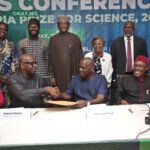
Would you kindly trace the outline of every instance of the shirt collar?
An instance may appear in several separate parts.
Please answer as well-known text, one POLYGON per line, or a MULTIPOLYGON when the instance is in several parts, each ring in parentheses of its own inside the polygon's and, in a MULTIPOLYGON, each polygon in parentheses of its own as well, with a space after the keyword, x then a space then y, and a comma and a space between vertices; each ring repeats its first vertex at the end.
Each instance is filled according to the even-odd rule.
MULTIPOLYGON (((124 40, 127 40, 128 38, 129 37, 124 36, 124 40)), ((133 40, 133 34, 130 38, 130 40, 133 40)))

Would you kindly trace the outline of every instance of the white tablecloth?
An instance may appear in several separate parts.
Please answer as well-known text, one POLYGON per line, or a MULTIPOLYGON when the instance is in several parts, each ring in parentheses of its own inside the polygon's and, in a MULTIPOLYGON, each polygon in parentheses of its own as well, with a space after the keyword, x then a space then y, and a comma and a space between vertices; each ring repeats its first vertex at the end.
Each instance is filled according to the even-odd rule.
MULTIPOLYGON (((138 133, 147 129, 150 126, 145 124, 145 116, 147 115, 148 109, 146 105, 137 105, 115 106, 107 106, 103 104, 97 105, 91 105, 87 107, 80 109, 61 108, 35 109, 26 109, 31 111, 31 119, 14 119, 2 120, 1 118, 0 125, 0 145, 8 145, 45 144, 51 144, 74 143, 81 143, 105 141, 122 140, 131 140, 135 139, 138 133), (34 116, 32 115, 37 112, 34 116)), ((139 139, 143 139, 145 138, 150 139, 150 131, 146 133, 139 136, 139 139)))

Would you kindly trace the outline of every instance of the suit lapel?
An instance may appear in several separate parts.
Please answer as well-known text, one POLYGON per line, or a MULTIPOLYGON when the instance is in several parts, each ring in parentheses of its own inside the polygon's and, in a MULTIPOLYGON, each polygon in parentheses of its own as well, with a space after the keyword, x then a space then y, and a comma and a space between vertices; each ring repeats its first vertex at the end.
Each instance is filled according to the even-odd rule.
POLYGON ((134 44, 134 61, 135 59, 136 50, 138 49, 137 44, 137 40, 135 36, 133 36, 134 44))
POLYGON ((125 59, 123 60, 126 60, 126 53, 125 46, 124 37, 121 37, 121 44, 120 42, 122 49, 121 47, 123 55, 123 56, 125 59))

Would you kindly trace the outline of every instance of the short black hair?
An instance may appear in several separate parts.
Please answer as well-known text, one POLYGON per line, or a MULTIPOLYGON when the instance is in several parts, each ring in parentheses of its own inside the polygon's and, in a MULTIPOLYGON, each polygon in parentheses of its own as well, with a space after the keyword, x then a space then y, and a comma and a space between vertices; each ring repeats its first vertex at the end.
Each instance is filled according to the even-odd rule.
POLYGON ((9 24, 3 23, 5 22, 0 22, 0 24, 4 24, 7 28, 7 33, 9 28, 8 25, 9 24))
POLYGON ((105 45, 105 41, 102 37, 98 36, 97 36, 93 38, 91 44, 92 42, 92 46, 94 42, 99 39, 100 40, 104 43, 102 44, 105 45))
POLYGON ((38 19, 36 18, 31 18, 29 21, 28 26, 32 24, 36 24, 40 29, 40 23, 38 19))

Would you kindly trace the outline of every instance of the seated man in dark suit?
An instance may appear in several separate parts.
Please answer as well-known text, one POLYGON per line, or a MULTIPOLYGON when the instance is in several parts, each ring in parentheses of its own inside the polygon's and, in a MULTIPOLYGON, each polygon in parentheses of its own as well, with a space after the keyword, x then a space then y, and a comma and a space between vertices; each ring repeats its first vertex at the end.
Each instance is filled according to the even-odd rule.
POLYGON ((21 55, 19 61, 19 72, 17 72, 11 75, 6 82, 7 89, 11 100, 10 106, 8 107, 23 107, 28 108, 45 107, 45 103, 42 101, 41 96, 41 95, 45 93, 49 93, 50 94, 52 98, 57 98, 58 91, 57 88, 58 87, 54 88, 48 85, 48 83, 44 83, 44 80, 39 76, 35 74, 37 65, 36 64, 36 60, 32 56, 28 54, 23 54, 25 55, 21 55))
POLYGON ((146 103, 148 100, 150 103, 150 93, 149 95, 150 87, 150 76, 145 74, 148 69, 148 58, 142 55, 139 55, 135 60, 133 70, 133 74, 131 75, 125 75, 118 79, 118 86, 117 88, 115 97, 118 103, 121 104, 125 105, 126 104, 131 104, 146 103))
POLYGON ((65 93, 61 93, 61 98, 65 99, 66 100, 73 99, 79 103, 76 106, 76 107, 81 108, 85 106, 87 106, 88 102, 91 104, 93 104, 102 103, 104 99, 107 92, 107 82, 105 77, 101 75, 97 74, 94 73, 94 62, 92 58, 88 58, 88 57, 81 60, 79 66, 79 75, 73 78, 69 85, 67 90, 65 93))

